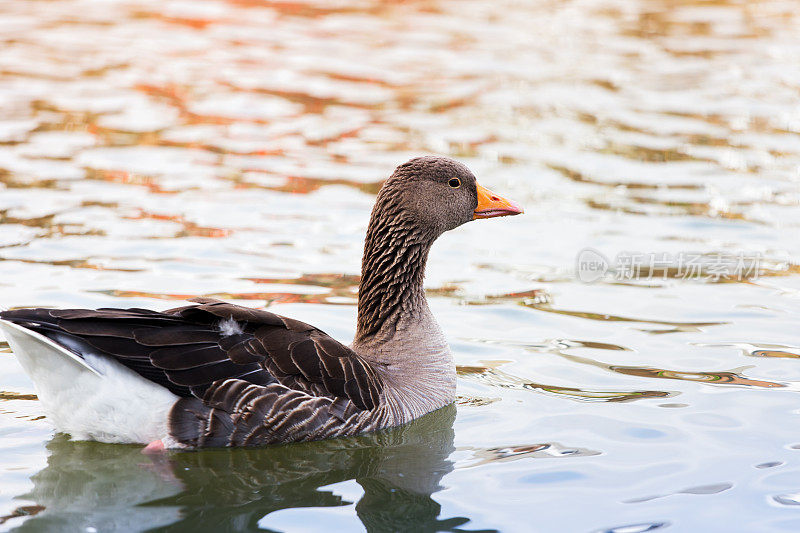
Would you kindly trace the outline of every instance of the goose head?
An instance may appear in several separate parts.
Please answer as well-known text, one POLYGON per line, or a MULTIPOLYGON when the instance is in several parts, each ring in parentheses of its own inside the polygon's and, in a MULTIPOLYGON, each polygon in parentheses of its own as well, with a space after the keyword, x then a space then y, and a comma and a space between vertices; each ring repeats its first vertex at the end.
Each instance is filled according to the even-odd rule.
POLYGON ((522 214, 523 210, 518 204, 496 194, 479 184, 471 171, 460 162, 444 157, 427 156, 415 158, 399 166, 383 186, 378 198, 373 216, 396 217, 414 225, 423 233, 434 238, 467 222, 478 219, 522 214))
MULTIPOLYGON (((417 322, 428 319, 423 286, 425 266, 430 247, 440 234, 473 220, 520 214, 524 211, 518 204, 495 194, 478 184, 474 175, 466 166, 448 157, 417 157, 399 166, 385 183, 378 194, 366 235, 359 292, 357 343, 364 343, 371 339, 393 338, 401 321, 417 322)), ((404 331, 424 331, 425 327, 418 325, 404 331)))

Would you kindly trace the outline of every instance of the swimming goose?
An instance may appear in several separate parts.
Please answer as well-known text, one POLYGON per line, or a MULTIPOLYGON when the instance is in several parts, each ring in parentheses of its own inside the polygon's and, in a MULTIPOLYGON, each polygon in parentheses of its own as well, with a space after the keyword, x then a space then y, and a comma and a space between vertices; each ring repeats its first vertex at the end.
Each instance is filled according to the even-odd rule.
POLYGON ((144 309, 23 309, 0 312, 0 326, 21 365, 33 382, 39 398, 57 430, 78 439, 115 443, 149 443, 145 451, 182 448, 260 445, 340 437, 400 425, 455 401, 456 371, 446 340, 427 305, 422 281, 429 250, 438 236, 471 220, 523 213, 519 206, 478 185, 473 174, 461 163, 442 157, 419 157, 400 165, 383 185, 377 197, 366 235, 359 292, 356 336, 349 348, 309 324, 263 310, 239 306, 210 298, 195 298, 190 305, 161 312, 144 309))

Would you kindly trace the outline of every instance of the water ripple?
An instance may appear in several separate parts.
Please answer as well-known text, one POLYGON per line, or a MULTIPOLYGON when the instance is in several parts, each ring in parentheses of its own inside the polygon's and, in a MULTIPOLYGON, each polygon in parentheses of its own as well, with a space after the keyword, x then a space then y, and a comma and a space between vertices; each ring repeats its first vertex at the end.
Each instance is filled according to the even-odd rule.
POLYGON ((683 494, 690 495, 710 495, 717 494, 732 488, 734 484, 728 482, 705 485, 691 487, 667 494, 663 494, 626 500, 622 503, 639 503, 646 502, 673 495, 683 494))
POLYGON ((667 398, 677 395, 673 392, 650 390, 614 391, 541 384, 511 374, 497 369, 492 366, 476 366, 458 365, 457 370, 459 377, 464 378, 495 387, 533 391, 584 402, 625 402, 651 398, 667 398))
POLYGON ((455 468, 470 468, 491 463, 516 461, 520 459, 539 458, 557 458, 594 456, 599 455, 603 452, 582 448, 566 447, 558 443, 544 443, 543 444, 500 446, 487 448, 465 447, 456 448, 458 452, 466 451, 471 453, 471 457, 457 462, 455 468))
POLYGON ((525 216, 465 225, 436 242, 426 272, 430 305, 450 341, 459 369, 457 440, 466 465, 488 460, 489 466, 449 471, 449 445, 440 448, 442 458, 413 475, 430 445, 424 444, 388 463, 383 445, 355 446, 342 456, 341 443, 329 443, 323 455, 283 449, 175 455, 172 476, 193 481, 191 492, 170 504, 137 506, 173 485, 140 469, 139 450, 61 442, 42 450, 53 429, 41 416, 32 387, 5 344, 0 344, 0 388, 14 411, 0 414, 0 515, 8 528, 27 521, 83 530, 97 518, 132 529, 169 527, 255 529, 277 502, 325 525, 361 519, 366 529, 408 529, 409 512, 419 530, 539 530, 639 532, 674 527, 693 530, 798 529, 784 514, 797 498, 789 469, 795 452, 797 405, 800 186, 800 117, 797 105, 800 17, 793 2, 583 0, 576 2, 318 1, 246 0, 154 2, 56 0, 0 4, 0 307, 173 307, 179 299, 203 295, 249 301, 340 334, 351 334, 363 236, 376 192, 395 166, 413 156, 439 153, 464 160, 483 184, 525 205, 525 216), (697 254, 709 274, 716 259, 756 253, 760 264, 739 279, 721 276, 689 281, 674 264, 640 269, 638 278, 578 282, 575 259, 588 247, 604 253, 697 254), (734 479, 738 490, 725 490, 725 514, 696 496, 658 497, 607 520, 635 486, 636 494, 671 495, 672 487, 704 487, 710 479, 734 479), (360 505, 326 486, 366 475, 360 505), (408 482, 435 473, 436 497, 408 482), (36 484, 38 511, 15 500, 36 484), (69 472, 92 490, 76 498, 69 472), (572 460, 569 450, 602 450, 604 454, 572 460), (540 471, 541 460, 553 457, 559 470, 540 471), (273 481, 283 465, 288 467, 283 487, 273 481))

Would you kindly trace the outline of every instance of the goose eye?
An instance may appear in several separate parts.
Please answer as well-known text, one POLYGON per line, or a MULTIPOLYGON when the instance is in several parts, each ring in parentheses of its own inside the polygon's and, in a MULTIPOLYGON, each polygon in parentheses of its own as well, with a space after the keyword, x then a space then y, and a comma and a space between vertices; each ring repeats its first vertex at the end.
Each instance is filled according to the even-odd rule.
POLYGON ((452 178, 448 181, 448 185, 453 188, 457 188, 459 187, 461 183, 459 179, 457 178, 452 178))

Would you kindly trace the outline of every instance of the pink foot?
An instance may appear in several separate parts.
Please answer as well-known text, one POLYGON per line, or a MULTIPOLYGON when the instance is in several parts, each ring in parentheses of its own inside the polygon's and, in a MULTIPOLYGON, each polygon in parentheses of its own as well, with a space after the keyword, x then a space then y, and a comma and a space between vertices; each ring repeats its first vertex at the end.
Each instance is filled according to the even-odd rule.
POLYGON ((157 440, 150 443, 143 449, 141 453, 146 454, 156 454, 161 453, 165 451, 165 446, 162 440, 157 440))

